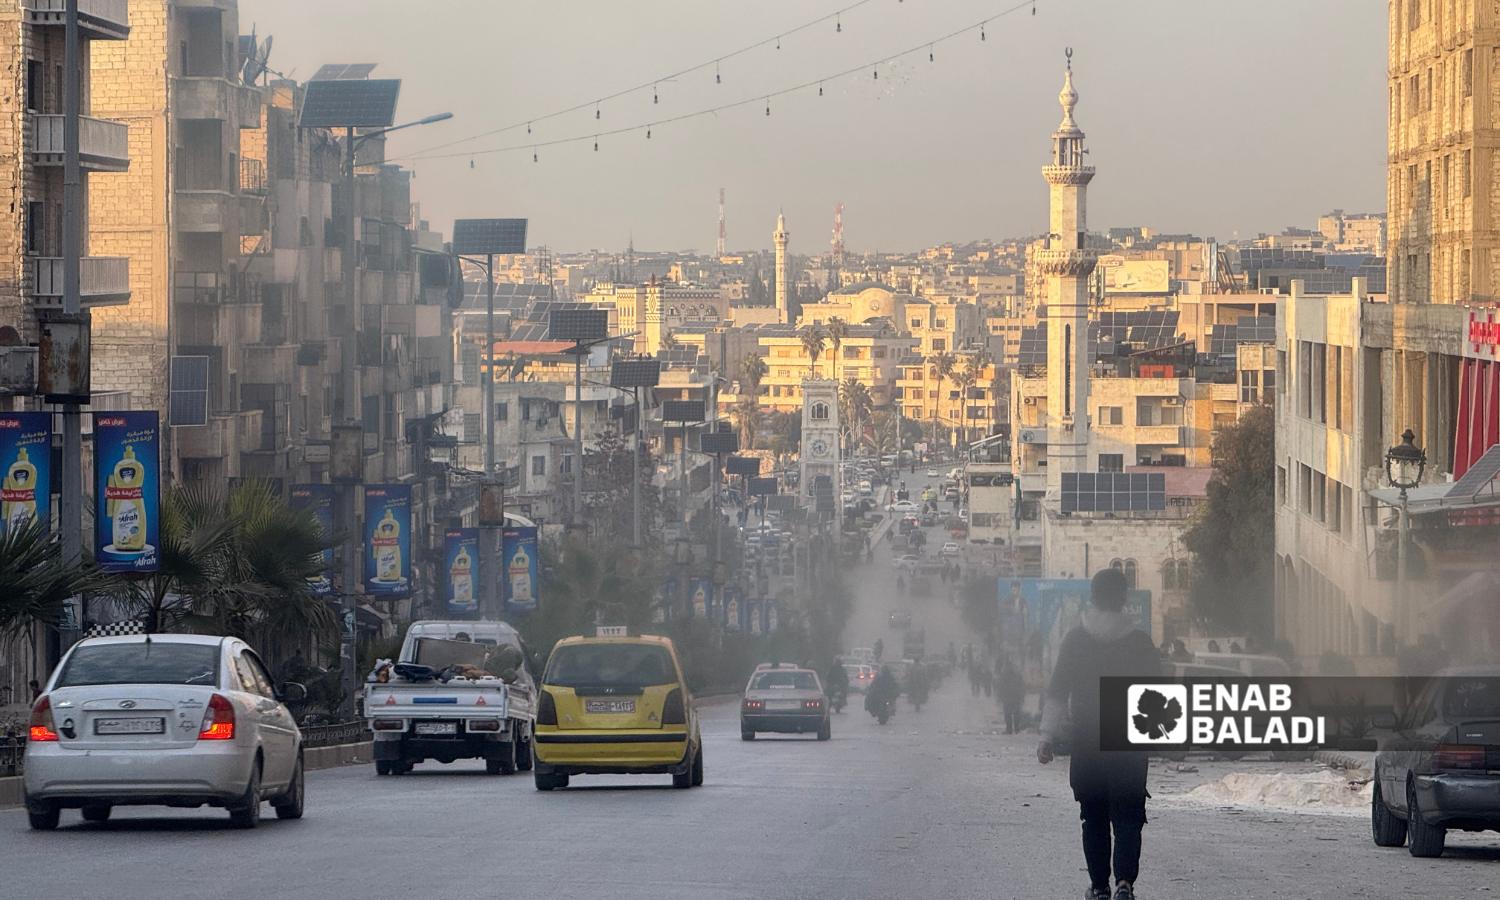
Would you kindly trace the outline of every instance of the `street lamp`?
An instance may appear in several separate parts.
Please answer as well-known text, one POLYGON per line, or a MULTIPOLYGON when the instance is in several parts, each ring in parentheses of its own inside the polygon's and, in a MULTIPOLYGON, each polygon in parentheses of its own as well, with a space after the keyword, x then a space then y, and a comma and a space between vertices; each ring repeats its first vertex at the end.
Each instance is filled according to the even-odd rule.
POLYGON ((1398 616, 1405 617, 1404 601, 1406 589, 1407 547, 1409 540, 1410 522, 1408 510, 1408 491, 1418 485, 1424 472, 1427 459, 1424 451, 1414 445, 1415 434, 1408 427, 1401 436, 1402 442, 1387 451, 1385 462, 1388 482, 1399 491, 1398 548, 1397 556, 1396 601, 1400 604, 1398 616))

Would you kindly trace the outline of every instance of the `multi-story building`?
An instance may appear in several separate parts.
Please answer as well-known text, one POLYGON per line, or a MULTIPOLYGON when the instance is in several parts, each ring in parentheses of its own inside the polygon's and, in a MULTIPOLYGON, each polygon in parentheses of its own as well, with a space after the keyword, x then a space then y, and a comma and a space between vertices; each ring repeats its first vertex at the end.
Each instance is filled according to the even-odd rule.
POLYGON ((746 326, 755 331, 768 371, 761 383, 761 402, 764 409, 786 412, 799 411, 803 406, 802 387, 804 380, 836 378, 840 383, 852 378, 866 387, 876 408, 888 406, 896 395, 901 360, 910 355, 915 339, 898 334, 887 322, 875 325, 856 325, 849 328, 836 355, 828 341, 815 364, 809 355, 800 331, 785 325, 746 326))
POLYGON ((1009 387, 1006 369, 989 360, 977 358, 981 365, 974 367, 969 361, 975 357, 957 354, 953 372, 944 378, 933 364, 931 357, 907 356, 900 361, 900 379, 897 384, 897 395, 903 417, 927 426, 934 425, 942 432, 940 443, 966 445, 996 433, 998 424, 1008 421, 1009 387))
POLYGON ((641 284, 625 284, 607 283, 597 285, 592 292, 580 298, 581 302, 612 309, 611 333, 634 334, 635 349, 637 353, 656 354, 670 343, 676 330, 685 326, 715 325, 729 319, 729 301, 726 294, 718 288, 707 288, 653 279, 641 284))
MULTIPOLYGON (((0 130, 0 147, 10 161, 0 179, 10 201, 8 227, 0 230, 0 381, 0 407, 19 407, 34 390, 38 317, 62 309, 65 73, 64 39, 66 3, 61 0, 23 0, 0 9, 0 53, 6 57, 15 92, 13 112, 0 130)), ((96 310, 130 300, 132 266, 127 254, 115 252, 108 241, 92 234, 90 217, 84 213, 91 197, 117 187, 131 175, 115 174, 93 179, 100 173, 124 173, 131 168, 132 151, 143 143, 126 122, 91 115, 91 61, 106 46, 123 41, 131 31, 126 0, 81 0, 77 74, 80 81, 80 134, 82 252, 80 289, 83 308, 96 310)), ((137 8, 137 18, 150 22, 150 12, 137 8)))
POLYGON ((1382 213, 1351 214, 1338 209, 1319 217, 1318 228, 1329 248, 1337 252, 1357 252, 1384 256, 1386 251, 1386 216, 1382 213))

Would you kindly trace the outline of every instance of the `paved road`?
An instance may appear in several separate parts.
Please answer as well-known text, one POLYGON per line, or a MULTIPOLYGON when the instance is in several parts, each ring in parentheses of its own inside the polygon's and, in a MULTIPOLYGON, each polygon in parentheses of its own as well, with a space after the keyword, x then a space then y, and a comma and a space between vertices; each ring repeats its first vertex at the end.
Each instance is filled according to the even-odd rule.
MULTIPOLYGON (((692 791, 674 791, 666 778, 578 778, 570 790, 539 795, 528 779, 487 777, 475 765, 427 766, 407 777, 377 779, 369 766, 310 773, 307 818, 296 823, 269 821, 255 832, 231 831, 221 811, 123 810, 106 826, 85 825, 72 813, 55 834, 28 833, 20 811, 0 812, 0 882, 12 896, 142 898, 180 897, 253 898, 499 897, 636 898, 781 898, 935 900, 939 898, 1077 898, 1085 882, 1076 843, 1077 822, 1062 766, 1038 767, 1032 756, 1034 737, 995 735, 995 711, 954 680, 919 714, 905 706, 886 728, 853 709, 838 717, 829 744, 799 738, 740 741, 732 702, 705 708, 706 786, 692 791)), ((1372 846, 1364 819, 1190 808, 1168 802, 1153 806, 1140 895, 1149 898, 1447 898, 1491 896, 1500 889, 1500 836, 1462 836, 1450 857, 1428 862, 1372 846)), ((849 639, 864 644, 883 633, 885 610, 896 600, 886 560, 860 569, 860 608, 849 639)), ((1203 763, 1194 775, 1152 773, 1160 797, 1230 771, 1269 763, 1203 763)), ((913 608, 929 623, 929 640, 960 632, 956 612, 930 600, 913 608)))

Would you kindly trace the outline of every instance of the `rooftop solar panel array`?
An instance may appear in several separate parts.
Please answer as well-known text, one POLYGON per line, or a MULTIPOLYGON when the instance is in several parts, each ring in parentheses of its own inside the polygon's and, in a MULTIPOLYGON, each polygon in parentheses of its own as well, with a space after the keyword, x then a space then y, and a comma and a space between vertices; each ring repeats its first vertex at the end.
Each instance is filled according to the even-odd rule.
POLYGON ((299 122, 301 128, 384 128, 392 125, 401 84, 399 79, 366 80, 333 80, 311 81, 307 85, 299 122))
POLYGON ((1085 512, 1122 513, 1161 511, 1166 509, 1165 478, 1164 473, 1141 473, 1102 472, 1098 473, 1062 473, 1061 511, 1065 513, 1085 512))

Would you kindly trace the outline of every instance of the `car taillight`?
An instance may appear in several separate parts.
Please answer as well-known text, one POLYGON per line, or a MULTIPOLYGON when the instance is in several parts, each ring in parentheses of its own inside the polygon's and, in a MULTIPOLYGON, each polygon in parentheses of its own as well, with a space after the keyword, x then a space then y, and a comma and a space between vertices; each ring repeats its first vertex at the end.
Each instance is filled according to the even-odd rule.
POLYGON ((743 702, 743 707, 745 710, 754 711, 764 709, 764 702, 760 700, 750 699, 746 698, 743 702))
POLYGON ((821 709, 823 704, 821 699, 810 699, 804 701, 803 705, 804 709, 811 710, 816 710, 821 709))
POLYGON ((1482 769, 1486 767, 1486 755, 1484 746, 1468 745, 1445 745, 1437 746, 1434 754, 1433 763, 1437 769, 1482 769))
POLYGON ((681 688, 674 688, 668 695, 663 706, 661 721, 663 725, 686 725, 686 714, 683 694, 681 688))
POLYGON ((209 700, 198 736, 199 740, 232 740, 235 735, 235 719, 233 706, 228 699, 218 694, 213 694, 209 700))
POLYGON ((536 723, 537 725, 557 726, 557 711, 554 696, 548 691, 544 689, 540 692, 536 723))
POLYGON ((397 731, 401 731, 405 729, 405 721, 401 719, 388 718, 376 718, 372 724, 372 730, 397 731))
POLYGON ((60 738, 55 730, 48 696, 42 696, 33 707, 30 718, 29 725, 28 740, 35 742, 57 742, 60 738))

